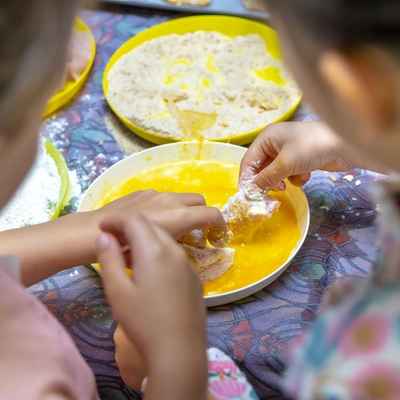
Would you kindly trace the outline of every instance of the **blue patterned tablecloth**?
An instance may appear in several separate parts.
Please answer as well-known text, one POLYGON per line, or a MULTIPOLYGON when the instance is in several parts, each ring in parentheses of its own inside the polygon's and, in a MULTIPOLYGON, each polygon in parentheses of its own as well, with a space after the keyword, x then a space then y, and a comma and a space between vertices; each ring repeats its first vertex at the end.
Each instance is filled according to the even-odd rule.
MULTIPOLYGON (((209 343, 231 355, 245 372, 262 398, 282 399, 277 387, 279 376, 284 368, 284 355, 289 341, 298 335, 312 323, 325 288, 339 277, 364 276, 370 269, 376 255, 375 206, 368 201, 367 188, 376 175, 363 171, 354 171, 346 175, 322 173, 315 173, 306 188, 312 211, 311 229, 305 244, 287 272, 273 284, 257 294, 239 303, 210 310, 208 321, 209 343)), ((109 166, 123 157, 123 152, 114 134, 117 130, 132 146, 134 152, 150 145, 128 133, 115 120, 108 109, 101 90, 102 71, 111 54, 126 40, 139 31, 172 17, 172 14, 156 14, 144 11, 118 8, 113 11, 93 11, 84 13, 83 17, 93 30, 97 41, 98 49, 95 65, 90 78, 83 91, 70 105, 43 124, 42 133, 51 138, 63 152, 71 170, 75 170, 83 189, 87 188, 91 181, 109 166)), ((118 375, 113 356, 112 334, 114 327, 97 274, 89 268, 82 266, 64 271, 34 286, 31 290, 53 311, 73 337, 80 350, 96 374, 99 390, 103 399, 135 399, 137 395, 125 388, 118 375)), ((295 118, 301 120, 314 118, 306 109, 301 109, 295 118)))

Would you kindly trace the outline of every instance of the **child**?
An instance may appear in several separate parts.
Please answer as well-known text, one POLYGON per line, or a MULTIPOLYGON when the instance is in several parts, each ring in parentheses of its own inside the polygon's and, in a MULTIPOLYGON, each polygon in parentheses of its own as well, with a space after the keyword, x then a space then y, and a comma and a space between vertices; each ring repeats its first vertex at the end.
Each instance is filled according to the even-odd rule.
MULTIPOLYGON (((69 266, 101 260, 104 265, 104 282, 115 315, 130 337, 141 350, 148 373, 148 399, 204 399, 206 395, 206 368, 204 319, 205 313, 199 281, 175 239, 196 228, 214 227, 214 233, 218 235, 225 229, 222 216, 218 210, 206 207, 203 196, 192 194, 162 194, 152 191, 137 193, 120 200, 101 210, 68 216, 51 223, 0 233, 0 299, 0 314, 2 326, 0 333, 0 373, 1 377, 0 398, 13 400, 74 399, 81 400, 98 398, 93 375, 66 332, 37 299, 26 292, 18 281, 19 274, 23 284, 29 285, 69 266), (127 254, 118 253, 119 245, 132 248, 136 268, 134 282, 128 281, 120 268, 127 254), (160 323, 165 328, 163 333, 157 327, 160 323), (101 226, 109 233, 101 235, 101 226)), ((0 8, 0 92, 0 206, 4 206, 15 191, 31 165, 36 152, 39 127, 43 110, 49 97, 59 85, 65 70, 67 48, 79 0, 2 0, 0 8)))
MULTIPOLYGON (((264 2, 280 35, 287 62, 304 93, 306 98, 331 128, 319 123, 285 123, 268 128, 249 149, 242 163, 242 172, 256 161, 262 165, 254 179, 262 187, 278 187, 283 178, 290 177, 298 182, 307 180, 312 170, 342 171, 352 166, 368 167, 383 171, 400 171, 400 2, 396 0, 271 0, 264 2), (337 132, 343 140, 332 132, 337 132)), ((400 398, 400 296, 399 292, 400 276, 400 183, 396 178, 379 185, 376 191, 382 210, 382 256, 372 276, 361 284, 343 282, 331 288, 324 299, 321 314, 289 362, 283 386, 289 395, 296 399, 321 399, 394 400, 400 398)), ((123 350, 116 351, 123 357, 123 350)))
MULTIPOLYGON (((254 161, 260 160, 263 166, 256 177, 256 182, 263 187, 277 186, 283 178, 296 175, 305 181, 313 169, 346 170, 351 165, 400 172, 400 3, 396 0, 373 1, 369 0, 270 0, 267 7, 280 34, 289 65, 310 103, 331 128, 319 123, 290 123, 277 125, 269 129, 251 146, 242 163, 242 172, 254 161), (345 145, 330 129, 339 134, 350 145, 345 145)), ((370 278, 361 284, 345 282, 331 288, 324 300, 321 314, 288 365, 285 386, 290 395, 299 399, 341 399, 384 400, 400 398, 400 340, 399 333, 400 299, 399 289, 400 185, 399 180, 393 179, 379 185, 376 191, 382 210, 382 253, 379 264, 370 278)))

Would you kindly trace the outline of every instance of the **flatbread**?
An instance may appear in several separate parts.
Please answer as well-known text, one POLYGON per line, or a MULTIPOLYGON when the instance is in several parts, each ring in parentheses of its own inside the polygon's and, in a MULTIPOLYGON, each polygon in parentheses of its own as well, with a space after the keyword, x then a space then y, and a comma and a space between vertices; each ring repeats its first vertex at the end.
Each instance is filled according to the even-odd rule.
POLYGON ((235 250, 231 248, 217 248, 211 247, 199 248, 183 244, 183 247, 199 277, 202 282, 206 282, 214 280, 223 275, 233 265, 235 250))

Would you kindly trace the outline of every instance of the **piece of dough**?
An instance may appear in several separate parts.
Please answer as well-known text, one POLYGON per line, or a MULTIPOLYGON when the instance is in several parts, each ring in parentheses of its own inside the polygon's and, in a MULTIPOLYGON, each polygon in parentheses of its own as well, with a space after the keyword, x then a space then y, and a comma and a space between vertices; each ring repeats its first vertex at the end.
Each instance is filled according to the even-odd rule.
POLYGON ((201 282, 208 282, 216 279, 222 275, 233 265, 235 250, 231 248, 217 248, 211 247, 199 248, 183 244, 183 247, 187 254, 194 268, 198 272, 201 282))
POLYGON ((223 216, 228 226, 229 232, 230 240, 236 242, 249 241, 260 228, 266 219, 269 219, 280 206, 280 202, 268 196, 266 191, 257 186, 252 179, 252 175, 242 179, 238 192, 228 200, 222 211, 223 216))

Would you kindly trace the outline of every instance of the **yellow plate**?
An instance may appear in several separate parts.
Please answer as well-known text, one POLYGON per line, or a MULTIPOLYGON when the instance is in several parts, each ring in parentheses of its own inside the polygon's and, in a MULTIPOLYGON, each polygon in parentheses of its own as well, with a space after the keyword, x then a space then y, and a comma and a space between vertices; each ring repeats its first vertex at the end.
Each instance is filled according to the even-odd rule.
POLYGON ((96 44, 95 39, 89 27, 79 18, 77 18, 74 25, 74 29, 80 31, 84 31, 89 33, 91 44, 91 52, 90 59, 86 67, 80 76, 76 81, 71 82, 67 82, 63 89, 55 94, 49 101, 44 112, 43 117, 45 118, 49 116, 69 102, 80 90, 84 84, 88 77, 92 66, 94 62, 96 53, 96 44))
POLYGON ((54 161, 61 181, 59 195, 57 203, 51 219, 54 220, 58 218, 61 212, 65 207, 69 201, 70 187, 70 181, 68 169, 65 160, 63 156, 50 140, 46 140, 44 143, 44 148, 47 153, 54 161))
MULTIPOLYGON (((172 142, 185 140, 182 138, 177 138, 167 137, 157 132, 142 128, 120 114, 113 106, 108 96, 108 76, 111 69, 116 62, 126 54, 145 42, 165 35, 174 34, 183 34, 198 31, 216 31, 231 37, 249 34, 258 34, 264 39, 269 53, 275 58, 281 60, 281 53, 277 35, 275 31, 266 25, 246 19, 242 18, 226 16, 195 16, 191 17, 179 18, 155 26, 136 35, 124 43, 112 56, 105 69, 103 77, 103 90, 109 106, 127 128, 143 138, 157 144, 162 144, 172 142)), ((230 136, 214 139, 214 141, 227 141, 237 144, 246 144, 251 142, 266 125, 263 125, 256 129, 247 132, 243 132, 230 136)), ((294 100, 289 110, 271 123, 283 121, 291 117, 301 102, 301 94, 294 100)))

